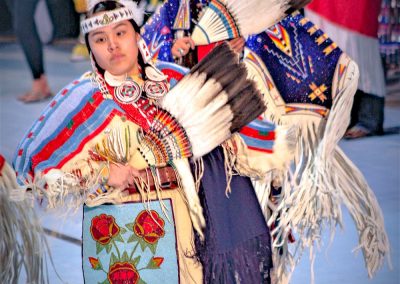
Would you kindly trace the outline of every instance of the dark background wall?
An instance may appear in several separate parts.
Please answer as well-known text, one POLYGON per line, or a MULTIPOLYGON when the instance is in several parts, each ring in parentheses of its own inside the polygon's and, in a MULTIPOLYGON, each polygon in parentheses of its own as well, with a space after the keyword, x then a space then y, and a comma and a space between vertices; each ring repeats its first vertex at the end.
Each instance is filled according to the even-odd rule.
POLYGON ((3 35, 10 35, 13 33, 12 30, 12 21, 10 12, 5 2, 5 0, 0 0, 0 34, 3 35))
MULTIPOLYGON (((79 15, 75 12, 74 8, 74 4, 72 0, 47 0, 45 4, 48 4, 48 8, 52 22, 53 26, 53 34, 52 38, 53 40, 65 38, 70 38, 77 37, 79 33, 79 15)), ((0 36, 3 35, 8 36, 13 34, 12 27, 12 8, 14 0, 0 0, 0 36)), ((21 0, 24 1, 32 1, 30 0, 21 0)))

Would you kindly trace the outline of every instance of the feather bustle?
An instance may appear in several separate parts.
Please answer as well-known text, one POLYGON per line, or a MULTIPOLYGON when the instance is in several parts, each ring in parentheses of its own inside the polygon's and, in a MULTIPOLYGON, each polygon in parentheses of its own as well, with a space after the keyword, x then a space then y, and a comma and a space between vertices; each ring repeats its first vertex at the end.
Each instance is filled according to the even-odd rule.
POLYGON ((228 44, 224 43, 215 48, 201 61, 193 68, 183 82, 178 83, 174 89, 162 100, 161 106, 169 111, 176 118, 186 131, 192 145, 194 157, 199 157, 207 153, 226 140, 233 132, 238 130, 262 113, 265 108, 262 98, 253 81, 247 78, 247 70, 244 64, 238 62, 238 57, 228 44))
POLYGON ((243 36, 247 36, 260 33, 281 20, 289 14, 303 7, 311 1, 309 0, 250 0, 246 1, 228 0, 212 0, 204 12, 204 14, 193 31, 192 37, 197 45, 202 45, 243 36))

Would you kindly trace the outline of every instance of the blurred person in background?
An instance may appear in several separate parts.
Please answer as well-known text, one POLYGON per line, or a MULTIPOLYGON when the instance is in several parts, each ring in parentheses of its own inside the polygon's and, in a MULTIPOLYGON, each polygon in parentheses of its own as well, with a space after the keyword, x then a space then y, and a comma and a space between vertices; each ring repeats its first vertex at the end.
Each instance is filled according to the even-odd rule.
POLYGON ((164 3, 150 18, 143 27, 141 33, 149 48, 152 53, 153 58, 164 61, 171 62, 175 62, 186 67, 194 66, 198 61, 198 50, 190 36, 196 22, 203 8, 209 2, 206 0, 171 0, 164 3))
POLYGON ((379 50, 378 31, 378 17, 380 12, 381 0, 358 0, 350 1, 340 0, 332 1, 314 0, 309 4, 305 10, 306 16, 323 30, 358 64, 360 71, 360 77, 358 89, 355 95, 351 116, 351 121, 348 129, 344 137, 350 139, 359 138, 372 135, 378 135, 383 134, 384 108, 385 84, 384 73, 379 50))
POLYGON ((379 34, 380 47, 381 55, 383 60, 385 72, 385 76, 388 84, 392 81, 395 76, 396 72, 400 74, 400 2, 391 0, 383 0, 381 12, 379 18, 379 29, 378 36, 379 34))
POLYGON ((39 0, 26 1, 20 0, 10 1, 12 0, 5 0, 11 12, 13 19, 13 25, 16 37, 21 45, 26 59, 29 65, 33 77, 33 81, 31 89, 23 95, 17 98, 24 103, 31 103, 41 101, 52 97, 52 93, 44 70, 43 51, 43 47, 37 29, 34 18, 36 8, 38 4, 39 0))
MULTIPOLYGON (((165 2, 150 18, 143 27, 141 33, 152 53, 153 58, 164 61, 170 62, 174 62, 185 67, 189 68, 193 66, 198 62, 216 46, 222 42, 199 46, 196 46, 191 37, 195 24, 199 21, 204 9, 208 4, 209 0, 171 0, 165 2)), ((241 53, 243 50, 245 41, 242 37, 229 40, 230 45, 236 52, 241 53)))

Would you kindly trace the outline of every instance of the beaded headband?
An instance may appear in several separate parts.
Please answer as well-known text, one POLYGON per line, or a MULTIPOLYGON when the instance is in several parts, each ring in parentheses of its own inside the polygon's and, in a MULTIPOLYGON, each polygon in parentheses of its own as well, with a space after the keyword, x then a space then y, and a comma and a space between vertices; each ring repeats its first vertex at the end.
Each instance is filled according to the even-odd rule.
POLYGON ((89 18, 81 21, 81 29, 83 34, 86 34, 90 32, 99 28, 114 24, 121 21, 133 19, 135 18, 135 14, 130 8, 126 7, 122 7, 111 11, 102 12, 100 15, 89 18))

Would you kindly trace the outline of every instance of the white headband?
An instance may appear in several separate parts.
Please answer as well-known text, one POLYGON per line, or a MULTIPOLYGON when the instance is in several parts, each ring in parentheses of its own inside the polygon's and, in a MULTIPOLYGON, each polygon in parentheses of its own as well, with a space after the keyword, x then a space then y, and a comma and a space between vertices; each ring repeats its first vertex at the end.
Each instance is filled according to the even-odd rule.
POLYGON ((124 20, 135 19, 135 14, 131 9, 126 7, 121 7, 123 8, 118 8, 114 10, 105 12, 97 16, 91 17, 82 21, 81 22, 81 29, 83 34, 86 34, 96 29, 110 25, 124 20))

